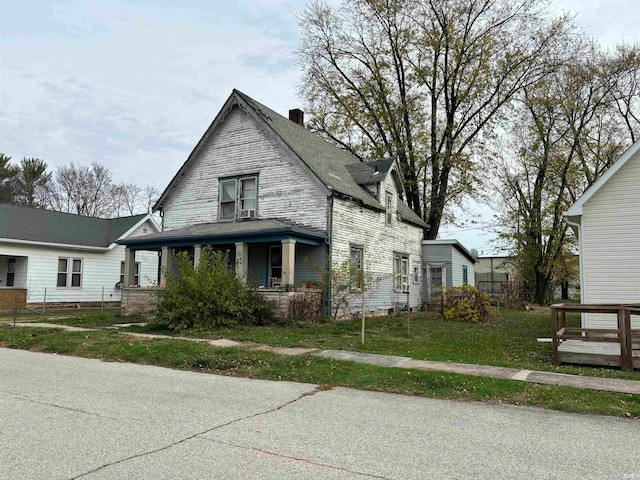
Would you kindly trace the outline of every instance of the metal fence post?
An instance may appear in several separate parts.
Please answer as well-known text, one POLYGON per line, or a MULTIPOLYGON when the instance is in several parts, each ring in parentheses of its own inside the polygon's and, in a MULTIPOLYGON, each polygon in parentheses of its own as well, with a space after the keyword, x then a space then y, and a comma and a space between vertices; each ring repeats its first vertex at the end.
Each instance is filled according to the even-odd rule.
POLYGON ((46 310, 46 303, 47 289, 45 286, 44 290, 44 294, 42 310, 42 314, 44 315, 46 310))
POLYGON ((101 305, 101 309, 104 309, 104 285, 102 288, 101 305))

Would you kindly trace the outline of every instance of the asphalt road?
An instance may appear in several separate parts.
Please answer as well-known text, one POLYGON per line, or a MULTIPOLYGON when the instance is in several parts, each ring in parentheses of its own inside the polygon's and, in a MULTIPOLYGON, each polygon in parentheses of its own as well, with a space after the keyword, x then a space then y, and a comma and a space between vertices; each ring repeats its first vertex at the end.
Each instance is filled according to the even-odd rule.
POLYGON ((241 379, 150 367, 20 351, 0 349, 0 479, 350 479, 573 479, 640 480, 640 421, 576 415, 519 407, 453 402, 337 388, 323 392, 314 385, 241 379))

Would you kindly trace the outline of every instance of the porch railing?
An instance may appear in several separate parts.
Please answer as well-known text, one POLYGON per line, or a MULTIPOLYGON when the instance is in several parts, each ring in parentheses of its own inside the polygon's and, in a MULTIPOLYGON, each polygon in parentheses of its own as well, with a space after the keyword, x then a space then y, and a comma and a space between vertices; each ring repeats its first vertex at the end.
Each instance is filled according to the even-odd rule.
MULTIPOLYGON (((553 304, 551 308, 551 328, 553 335, 553 365, 559 365, 562 359, 562 353, 560 347, 562 343, 571 340, 585 342, 618 343, 620 347, 619 364, 622 370, 629 371, 634 369, 633 343, 640 340, 640 331, 632 331, 631 324, 631 315, 640 315, 640 304, 625 305, 621 304, 553 304), (567 326, 566 319, 567 312, 609 314, 616 315, 617 323, 617 328, 604 329, 600 328, 580 328, 567 326)), ((585 354, 584 363, 589 363, 589 354, 585 354)))

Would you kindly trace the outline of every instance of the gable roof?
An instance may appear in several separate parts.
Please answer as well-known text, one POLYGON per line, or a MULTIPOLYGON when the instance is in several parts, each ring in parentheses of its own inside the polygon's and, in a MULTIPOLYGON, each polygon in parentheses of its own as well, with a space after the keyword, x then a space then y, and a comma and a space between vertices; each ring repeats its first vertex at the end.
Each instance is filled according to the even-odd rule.
POLYGON ((604 184, 624 166, 640 149, 640 140, 629 147, 615 163, 605 171, 605 173, 584 192, 580 198, 565 212, 564 217, 572 217, 581 216, 583 212, 583 206, 596 192, 602 188, 604 184))
POLYGON ((109 248, 120 238, 132 229, 147 220, 150 216, 145 214, 109 219, 82 216, 74 214, 8 204, 0 204, 0 241, 16 241, 27 242, 100 248, 109 248))
POLYGON ((455 239, 438 239, 436 240, 423 240, 422 243, 424 245, 449 245, 455 248, 466 257, 474 264, 479 260, 463 245, 459 241, 455 239))
MULTIPOLYGON (((384 207, 352 176, 348 166, 363 163, 349 152, 340 148, 302 126, 286 118, 243 93, 234 89, 230 97, 178 172, 171 181, 155 205, 153 210, 160 209, 180 179, 193 161, 213 130, 232 106, 238 104, 285 145, 318 180, 331 192, 345 196, 371 208, 382 211, 384 207)), ((400 201, 398 211, 405 220, 423 228, 427 227, 426 223, 408 207, 402 209, 400 201)), ((389 159, 382 159, 380 166, 386 165, 389 159)), ((387 168, 391 167, 392 159, 387 168)))

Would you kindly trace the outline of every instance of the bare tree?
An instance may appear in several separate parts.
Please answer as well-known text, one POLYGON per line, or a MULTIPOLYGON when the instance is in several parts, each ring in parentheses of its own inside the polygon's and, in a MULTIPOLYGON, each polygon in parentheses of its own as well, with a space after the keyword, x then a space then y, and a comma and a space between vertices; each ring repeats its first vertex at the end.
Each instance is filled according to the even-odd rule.
POLYGON ((345 0, 339 8, 332 8, 320 1, 313 1, 298 19, 302 29, 302 40, 297 53, 305 74, 301 90, 307 101, 312 118, 310 127, 322 133, 363 160, 374 159, 384 155, 397 157, 405 180, 409 206, 432 226, 426 237, 435 239, 447 207, 459 202, 464 195, 477 193, 479 178, 475 166, 485 152, 483 145, 492 136, 495 123, 518 92, 539 81, 564 62, 563 51, 572 27, 567 17, 549 20, 544 0, 345 0))
POLYGON ((117 201, 113 194, 112 173, 105 167, 95 162, 89 166, 70 164, 58 168, 54 176, 55 180, 47 192, 48 206, 54 210, 75 213, 86 216, 99 217, 111 217, 116 209, 117 201))
POLYGON ((620 109, 619 98, 629 99, 628 105, 637 105, 638 94, 621 90, 621 80, 629 76, 629 70, 640 67, 620 60, 619 55, 603 53, 594 44, 584 44, 576 58, 546 80, 526 89, 512 119, 510 147, 498 174, 500 181, 497 190, 501 199, 499 207, 502 212, 500 232, 510 245, 517 268, 523 278, 531 282, 534 302, 541 303, 547 300, 553 279, 565 281, 575 266, 571 259, 575 250, 576 238, 570 235, 563 214, 576 199, 612 165, 630 143, 629 120, 639 113, 631 108, 627 111, 620 109))

